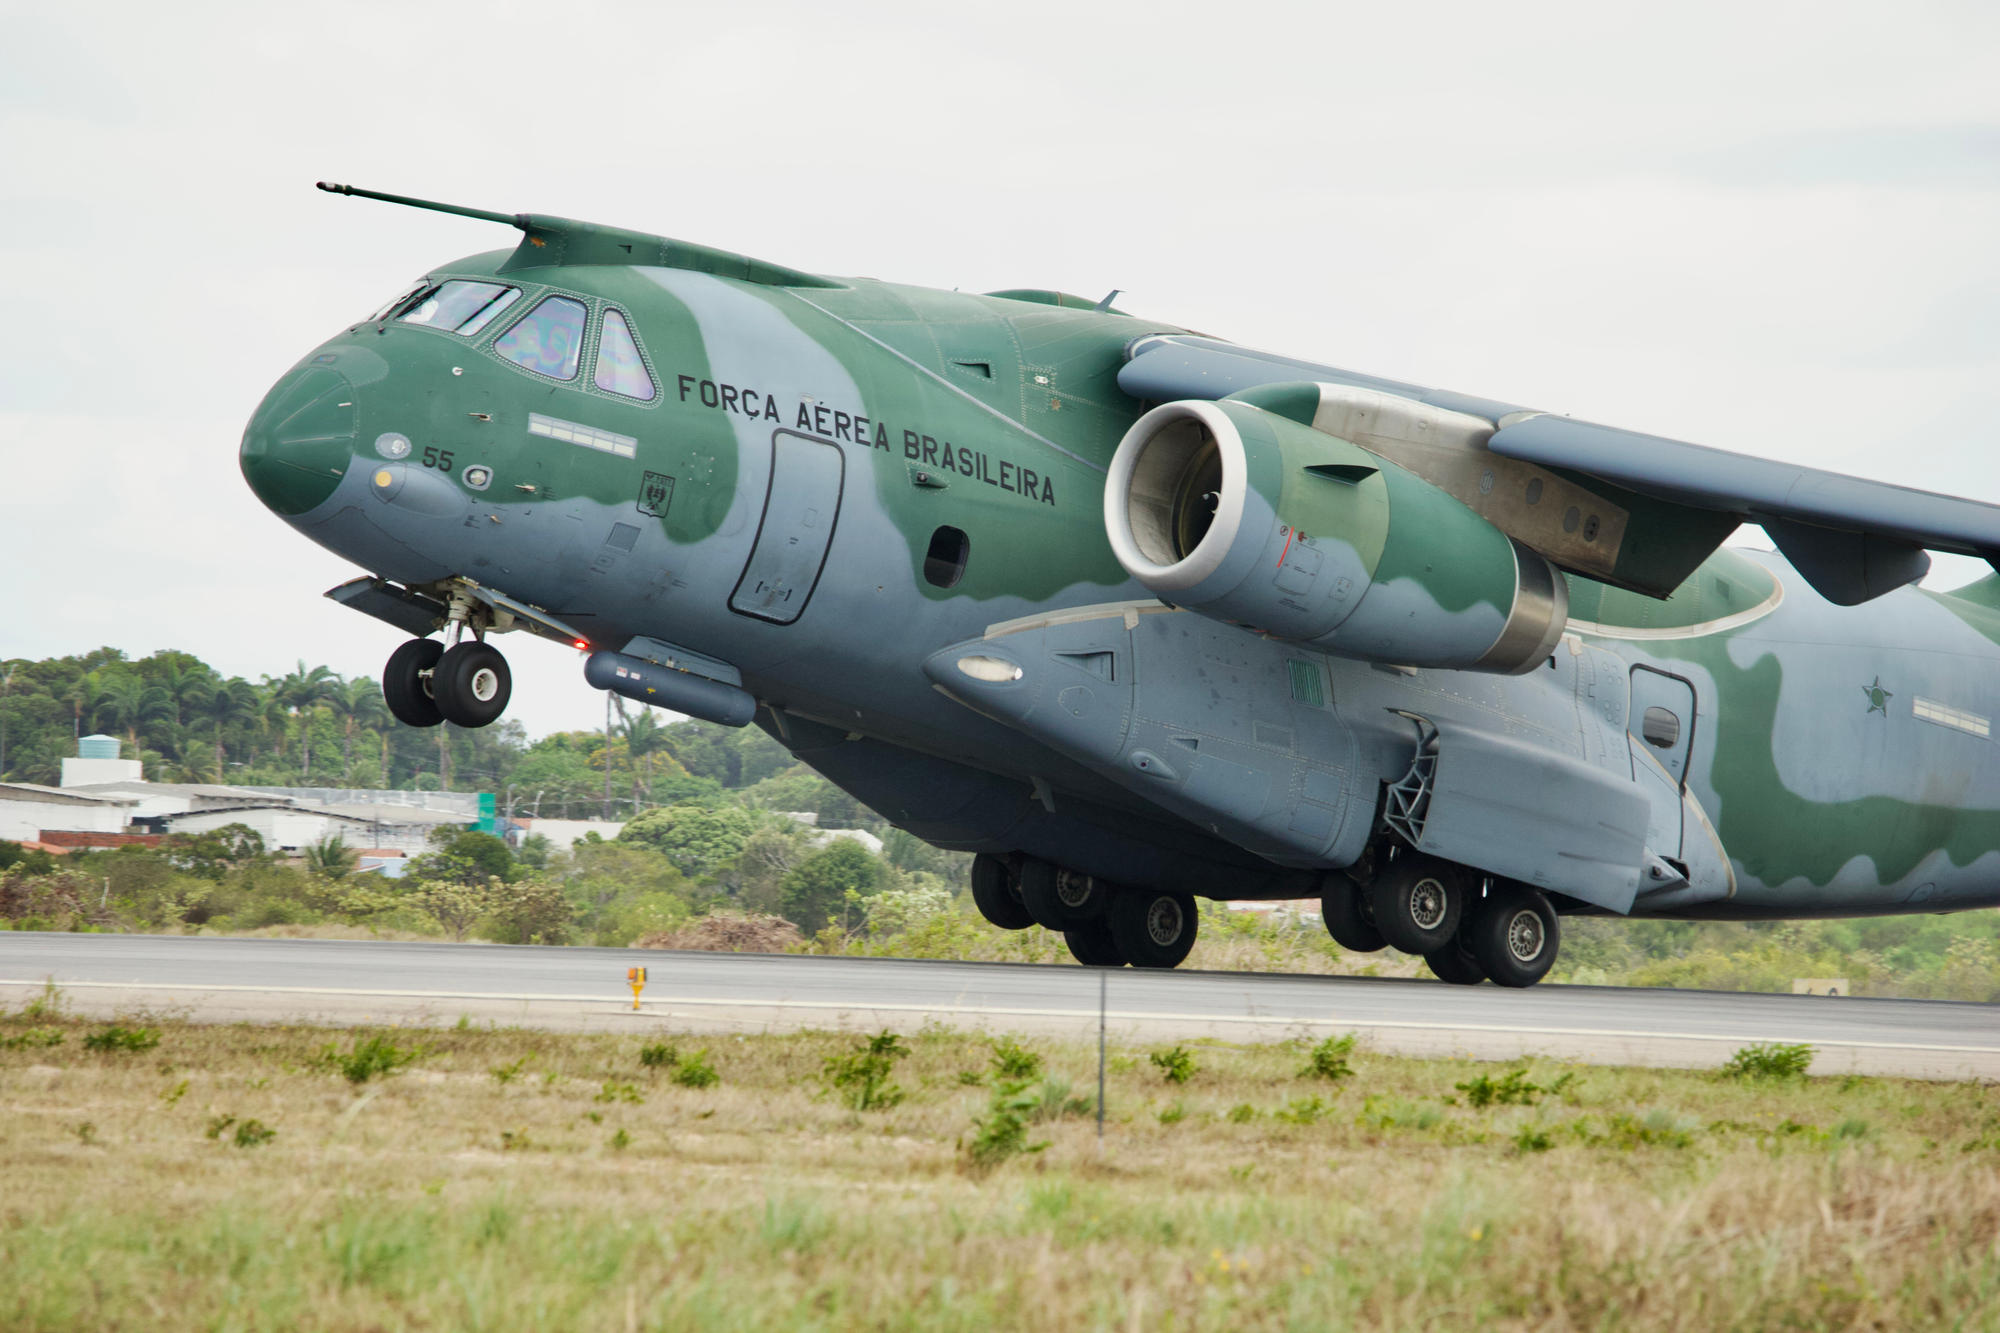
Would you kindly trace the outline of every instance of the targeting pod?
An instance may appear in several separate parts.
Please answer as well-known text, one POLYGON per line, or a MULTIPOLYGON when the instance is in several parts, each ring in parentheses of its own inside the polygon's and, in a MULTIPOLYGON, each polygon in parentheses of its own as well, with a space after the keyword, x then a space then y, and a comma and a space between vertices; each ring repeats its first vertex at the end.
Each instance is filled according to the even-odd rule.
POLYGON ((592 686, 647 704, 731 727, 741 727, 751 722, 756 710, 756 699, 743 688, 614 651, 600 649, 587 657, 584 668, 585 680, 592 686))

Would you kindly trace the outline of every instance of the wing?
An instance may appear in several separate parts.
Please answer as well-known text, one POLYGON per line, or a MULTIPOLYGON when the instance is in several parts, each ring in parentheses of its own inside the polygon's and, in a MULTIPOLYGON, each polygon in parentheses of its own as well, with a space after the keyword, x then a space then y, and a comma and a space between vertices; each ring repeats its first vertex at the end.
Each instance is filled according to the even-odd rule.
MULTIPOLYGON (((1124 392, 1146 401, 1220 397, 1272 383, 1308 381, 1389 395, 1491 425, 1466 437, 1466 448, 1526 464, 1579 483, 1625 513, 1634 553, 1609 580, 1664 597, 1741 522, 1758 523, 1811 586, 1836 604, 1854 605, 1915 581, 1929 570, 1928 549, 1962 553, 2000 564, 2000 506, 1730 452, 1525 409, 1517 405, 1343 371, 1189 335, 1158 335, 1136 341, 1118 378, 1124 392)), ((1564 565, 1590 577, 1606 578, 1604 570, 1564 565)), ((1549 558, 1565 565, 1558 551, 1547 550, 1549 558)))

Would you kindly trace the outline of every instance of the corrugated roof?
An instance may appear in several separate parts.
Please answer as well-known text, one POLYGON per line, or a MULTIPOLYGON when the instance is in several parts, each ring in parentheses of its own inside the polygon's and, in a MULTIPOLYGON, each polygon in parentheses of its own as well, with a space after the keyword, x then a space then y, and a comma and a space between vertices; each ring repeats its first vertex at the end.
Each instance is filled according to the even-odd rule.
POLYGON ((51 787, 32 783, 11 782, 0 784, 0 799, 60 804, 129 806, 138 804, 138 798, 86 792, 80 789, 51 787))

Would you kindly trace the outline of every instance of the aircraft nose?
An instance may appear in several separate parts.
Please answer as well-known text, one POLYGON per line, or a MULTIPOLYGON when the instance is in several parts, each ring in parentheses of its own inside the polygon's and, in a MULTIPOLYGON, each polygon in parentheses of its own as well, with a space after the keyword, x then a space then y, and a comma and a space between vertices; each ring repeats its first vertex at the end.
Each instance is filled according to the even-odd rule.
POLYGON ((356 440, 357 418, 353 385, 343 374, 326 365, 309 362, 289 372, 274 385, 252 416, 242 439, 239 461, 245 479, 264 505, 287 518, 308 512, 331 496, 345 472, 356 440))

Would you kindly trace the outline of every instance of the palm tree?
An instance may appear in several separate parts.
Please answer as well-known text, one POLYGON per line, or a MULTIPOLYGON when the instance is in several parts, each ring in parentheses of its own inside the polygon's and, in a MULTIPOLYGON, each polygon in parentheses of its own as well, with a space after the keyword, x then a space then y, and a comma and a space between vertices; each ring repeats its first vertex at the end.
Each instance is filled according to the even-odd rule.
POLYGON ((639 763, 643 760, 645 768, 644 786, 646 799, 650 803, 650 788, 652 772, 652 755, 666 749, 668 738, 666 730, 658 721, 653 709, 647 705, 637 716, 627 720, 624 727, 627 756, 633 767, 634 810, 639 809, 640 783, 639 763))
POLYGON ((377 726, 390 720, 379 683, 368 676, 342 681, 325 696, 325 704, 343 727, 343 781, 347 781, 352 769, 352 752, 356 728, 377 726))
POLYGON ((199 706, 201 700, 219 678, 212 668, 183 654, 160 654, 153 671, 154 683, 164 693, 169 705, 171 720, 177 725, 184 724, 199 706))
POLYGON ((225 680, 215 677, 202 683, 193 693, 193 704, 198 716, 212 724, 214 736, 214 780, 219 783, 226 782, 223 734, 225 726, 252 721, 259 716, 259 697, 256 687, 240 677, 225 680))
POLYGON ((310 743, 309 712, 341 685, 340 678, 323 664, 308 669, 302 659, 298 659, 296 671, 277 678, 266 677, 266 684, 271 690, 274 701, 289 714, 298 718, 301 744, 301 783, 310 783, 310 743))
POLYGON ((102 725, 102 719, 109 718, 113 728, 124 728, 136 754, 142 750, 139 732, 140 723, 166 718, 170 705, 165 692, 157 687, 147 685, 143 679, 128 671, 104 672, 93 710, 93 724, 102 725))

